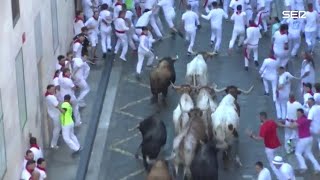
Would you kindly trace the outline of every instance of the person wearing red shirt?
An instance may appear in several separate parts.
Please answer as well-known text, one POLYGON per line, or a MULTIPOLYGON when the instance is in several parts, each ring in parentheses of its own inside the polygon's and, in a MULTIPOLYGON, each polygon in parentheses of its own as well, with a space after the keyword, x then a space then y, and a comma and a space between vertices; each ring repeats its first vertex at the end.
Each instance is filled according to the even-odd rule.
POLYGON ((261 125, 259 135, 256 135, 251 132, 249 132, 250 137, 255 140, 263 140, 264 142, 265 148, 265 152, 267 156, 270 166, 277 177, 279 177, 279 172, 273 164, 272 162, 275 155, 274 155, 277 150, 281 145, 280 141, 277 134, 277 130, 278 124, 273 120, 267 118, 267 113, 265 112, 260 112, 260 120, 262 124, 261 125))

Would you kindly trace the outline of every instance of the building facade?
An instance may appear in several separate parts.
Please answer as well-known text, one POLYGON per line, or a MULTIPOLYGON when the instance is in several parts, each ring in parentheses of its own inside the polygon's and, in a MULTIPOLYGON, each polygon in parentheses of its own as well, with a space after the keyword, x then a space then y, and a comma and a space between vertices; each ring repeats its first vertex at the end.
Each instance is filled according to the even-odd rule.
POLYGON ((0 25, 0 113, 0 179, 9 180, 19 179, 20 174, 25 151, 28 149, 28 137, 29 133, 38 138, 38 143, 44 148, 48 147, 49 141, 51 134, 51 123, 47 116, 44 99, 44 93, 47 84, 51 83, 55 69, 56 57, 61 54, 65 54, 69 50, 73 35, 73 26, 72 22, 74 17, 75 7, 76 0, 2 0, 0 8, 0 18, 2 21, 0 25))

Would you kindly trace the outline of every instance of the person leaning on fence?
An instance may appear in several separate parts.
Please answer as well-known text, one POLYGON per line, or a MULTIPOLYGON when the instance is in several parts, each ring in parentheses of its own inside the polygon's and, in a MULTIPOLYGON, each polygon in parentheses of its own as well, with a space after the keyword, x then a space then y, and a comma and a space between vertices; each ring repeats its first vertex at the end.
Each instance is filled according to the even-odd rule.
POLYGON ((61 114, 60 119, 62 127, 62 135, 65 142, 69 147, 69 148, 73 150, 74 152, 73 154, 80 152, 82 149, 82 148, 79 143, 77 138, 74 133, 74 124, 73 115, 73 110, 72 106, 70 102, 71 100, 71 96, 68 94, 64 96, 64 101, 61 105, 61 109, 64 111, 61 114))

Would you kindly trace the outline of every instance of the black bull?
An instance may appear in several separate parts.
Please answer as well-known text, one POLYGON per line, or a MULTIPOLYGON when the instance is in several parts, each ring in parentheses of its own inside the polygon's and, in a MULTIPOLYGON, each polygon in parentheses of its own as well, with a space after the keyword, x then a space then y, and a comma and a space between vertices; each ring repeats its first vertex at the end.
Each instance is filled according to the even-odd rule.
POLYGON ((140 145, 136 154, 136 157, 138 157, 138 154, 140 147, 143 159, 144 166, 148 171, 150 168, 148 164, 147 159, 148 158, 153 160, 157 158, 160 152, 162 147, 166 144, 167 136, 167 132, 166 127, 163 121, 156 119, 152 116, 150 116, 139 123, 138 128, 142 135, 142 141, 140 145))
POLYGON ((175 59, 170 57, 166 57, 161 59, 157 67, 151 71, 150 76, 150 84, 151 92, 153 96, 151 101, 154 103, 158 102, 158 94, 162 93, 163 97, 164 101, 167 95, 169 85, 170 87, 171 82, 175 84, 176 76, 174 65, 177 59, 175 59))

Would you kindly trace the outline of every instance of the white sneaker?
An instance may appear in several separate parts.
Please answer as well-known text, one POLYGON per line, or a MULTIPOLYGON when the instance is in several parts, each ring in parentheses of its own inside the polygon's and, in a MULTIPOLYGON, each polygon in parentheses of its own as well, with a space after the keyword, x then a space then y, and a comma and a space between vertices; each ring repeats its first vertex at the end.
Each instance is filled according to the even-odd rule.
POLYGON ((78 103, 79 107, 85 107, 86 105, 87 104, 83 101, 81 101, 78 103))
POLYGON ((57 148, 58 150, 59 146, 55 145, 56 146, 52 145, 51 144, 51 148, 56 150, 57 148))
POLYGON ((126 62, 127 61, 125 57, 120 57, 120 59, 126 62))
POLYGON ((82 125, 82 122, 78 122, 80 123, 76 123, 75 126, 78 127, 82 125))

